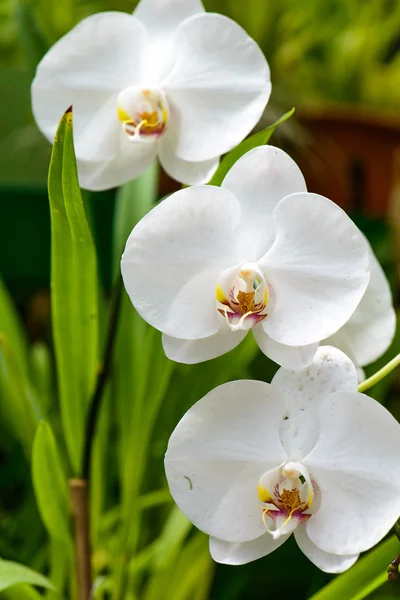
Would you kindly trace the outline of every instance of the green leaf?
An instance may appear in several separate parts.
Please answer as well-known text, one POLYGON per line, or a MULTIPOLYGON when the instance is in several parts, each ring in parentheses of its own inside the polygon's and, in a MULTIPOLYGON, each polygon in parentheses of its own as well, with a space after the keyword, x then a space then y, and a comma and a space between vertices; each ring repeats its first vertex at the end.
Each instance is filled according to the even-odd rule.
POLYGON ((243 141, 223 158, 217 170, 208 184, 211 185, 220 186, 228 172, 237 161, 245 154, 256 147, 267 144, 272 136, 277 126, 278 126, 290 118, 294 114, 295 108, 292 108, 274 123, 263 130, 254 134, 243 141))
POLYGON ((138 222, 152 207, 157 199, 158 185, 158 165, 155 160, 146 171, 142 175, 120 187, 117 193, 116 200, 116 204, 113 228, 113 260, 114 274, 120 270, 120 260, 127 240, 133 228, 138 222))
POLYGON ((337 600, 338 598, 356 600, 362 600, 368 596, 387 581, 387 567, 399 550, 399 542, 395 535, 391 537, 372 550, 365 556, 360 559, 351 569, 336 577, 327 585, 312 596, 310 600, 337 600))
POLYGON ((24 330, 22 322, 11 297, 3 281, 0 278, 0 332, 5 335, 8 340, 12 343, 16 359, 18 362, 21 369, 25 371, 27 370, 27 357, 28 347, 25 330, 24 330))
POLYGON ((81 458, 83 449, 85 420, 87 407, 94 388, 98 367, 99 342, 97 264, 95 248, 79 188, 73 144, 72 123, 72 111, 67 111, 60 121, 53 148, 48 180, 51 220, 51 259, 52 321, 63 428, 68 452, 74 473, 79 475, 81 468, 81 458))
POLYGON ((28 378, 25 363, 21 356, 15 351, 8 338, 2 333, 0 333, 0 391, 2 398, 2 402, 1 409, 9 426, 13 429, 15 435, 21 442, 27 457, 30 457, 31 448, 37 425, 40 419, 40 412, 34 390, 28 378))
POLYGON ((68 489, 66 479, 59 456, 55 439, 50 426, 43 420, 38 427, 33 446, 32 457, 32 476, 35 494, 42 519, 48 532, 53 539, 62 541, 68 545, 72 544, 70 535, 68 489))
POLYGON ((37 21, 34 12, 33 6, 29 3, 22 1, 17 1, 15 7, 15 17, 19 32, 19 37, 24 50, 29 70, 34 74, 37 65, 48 49, 48 45, 37 21))
POLYGON ((8 561, 0 560, 0 591, 3 591, 12 586, 23 583, 39 586, 55 591, 55 589, 51 582, 45 577, 29 568, 14 562, 8 561))

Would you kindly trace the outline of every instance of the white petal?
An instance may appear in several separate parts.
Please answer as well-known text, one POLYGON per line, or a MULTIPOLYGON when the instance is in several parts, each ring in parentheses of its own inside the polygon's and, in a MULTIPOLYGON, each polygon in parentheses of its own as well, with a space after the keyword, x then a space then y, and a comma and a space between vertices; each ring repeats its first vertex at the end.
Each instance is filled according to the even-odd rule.
POLYGON ((146 81, 152 84, 157 83, 163 79, 173 66, 174 62, 174 39, 177 28, 183 21, 198 13, 204 12, 204 8, 200 0, 141 0, 132 14, 145 25, 149 38, 149 46, 146 55, 147 64, 146 73, 146 81))
POLYGON ((336 391, 357 391, 357 373, 355 367, 348 357, 336 348, 328 347, 319 347, 311 364, 305 368, 296 370, 279 369, 272 380, 271 384, 280 391, 285 400, 286 412, 280 427, 281 441, 289 456, 295 457, 299 460, 310 452, 317 442, 320 434, 318 411, 321 401, 327 396, 336 391))
POLYGON ((248 542, 238 543, 231 543, 214 537, 210 537, 210 553, 215 562, 224 564, 235 565, 242 565, 263 557, 271 553, 279 547, 288 539, 289 535, 282 536, 275 541, 270 534, 266 533, 259 537, 248 542))
POLYGON ((308 536, 317 546, 326 552, 345 554, 355 554, 367 550, 379 542, 394 524, 400 513, 400 425, 388 411, 376 401, 362 394, 347 392, 338 392, 324 399, 319 407, 320 435, 318 443, 302 463, 307 466, 320 487, 321 493, 321 504, 319 509, 306 524, 308 536))
POLYGON ((312 360, 318 347, 318 343, 302 346, 289 346, 281 344, 275 341, 266 334, 261 324, 254 326, 252 331, 258 345, 264 354, 283 367, 289 369, 299 369, 309 364, 312 360))
POLYGON ((377 360, 389 347, 393 339, 396 326, 396 315, 393 305, 391 290, 383 270, 368 243, 370 266, 370 281, 362 300, 353 314, 344 326, 326 342, 347 351, 349 355, 358 365, 365 366, 377 360))
POLYGON ((275 235, 275 227, 273 217, 273 213, 279 201, 289 194, 307 191, 303 175, 298 167, 291 157, 281 150, 272 146, 262 146, 252 150, 239 159, 227 174, 221 186, 233 192, 238 199, 241 207, 240 229, 238 227, 238 239, 248 260, 257 260, 265 254, 273 242, 275 235))
POLYGON ((323 571, 329 573, 340 573, 345 571, 355 564, 360 554, 346 555, 339 555, 325 552, 316 546, 309 538, 306 531, 306 525, 304 524, 297 528, 294 534, 297 543, 302 552, 308 557, 310 561, 323 571))
POLYGON ((176 151, 180 127, 177 117, 172 116, 169 122, 167 130, 160 141, 159 159, 164 170, 170 177, 176 180, 187 185, 195 185, 207 183, 211 178, 215 172, 219 164, 219 158, 212 158, 208 160, 199 162, 191 162, 184 160, 176 155, 176 151))
POLYGON ((126 289, 134 306, 141 316, 154 327, 171 336, 183 339, 196 339, 210 336, 217 332, 220 325, 219 314, 216 308, 216 286, 219 275, 224 268, 237 262, 233 231, 238 219, 239 208, 236 198, 226 190, 211 186, 199 186, 178 191, 159 204, 139 222, 130 235, 122 260, 122 273, 126 289))
POLYGON ((110 189, 123 184, 135 178, 144 172, 157 156, 157 143, 130 143, 126 140, 126 145, 122 153, 112 160, 99 162, 79 160, 77 162, 80 186, 85 189, 96 191, 110 189))
POLYGON ((279 392, 266 383, 255 381, 235 381, 218 387, 194 405, 180 421, 170 439, 165 461, 167 477, 171 493, 178 506, 197 527, 210 535, 232 542, 243 542, 257 538, 266 531, 262 521, 262 507, 257 494, 258 481, 265 471, 285 461, 287 457, 279 441, 278 426, 284 409, 279 392))
POLYGON ((202 4, 201 0, 140 0, 133 14, 138 19, 144 24, 152 36, 156 37, 158 36, 173 35, 176 29, 182 21, 198 13, 204 12, 204 8, 202 4))
POLYGON ((141 80, 145 58, 145 29, 139 21, 130 15, 120 12, 104 12, 86 18, 54 45, 50 49, 39 64, 32 86, 32 108, 35 119, 40 129, 49 140, 53 141, 60 118, 68 107, 72 105, 74 113, 74 133, 76 154, 79 159, 93 161, 111 159, 117 155, 119 151, 121 125, 117 117, 116 101, 119 91, 128 85, 133 85, 141 80))
POLYGON ((236 347, 246 336, 247 332, 243 330, 234 332, 229 329, 224 322, 218 331, 212 336, 196 340, 185 340, 176 338, 163 334, 162 339, 163 348, 165 353, 168 358, 177 362, 188 364, 194 364, 212 359, 222 355, 236 347))
POLYGON ((325 338, 337 331, 349 318, 362 298, 369 280, 369 264, 366 244, 359 230, 343 210, 329 200, 316 194, 300 193, 285 197, 275 209, 276 238, 271 249, 258 263, 276 293, 276 305, 270 316, 262 322, 267 334, 280 343, 294 346, 310 344, 325 338))
POLYGON ((181 24, 176 32, 175 45, 177 60, 173 69, 163 83, 169 101, 181 110, 182 128, 177 153, 184 160, 201 161, 221 155, 236 146, 253 128, 260 118, 270 95, 271 85, 268 65, 259 47, 246 33, 242 28, 233 21, 221 15, 204 13, 192 17, 181 24))

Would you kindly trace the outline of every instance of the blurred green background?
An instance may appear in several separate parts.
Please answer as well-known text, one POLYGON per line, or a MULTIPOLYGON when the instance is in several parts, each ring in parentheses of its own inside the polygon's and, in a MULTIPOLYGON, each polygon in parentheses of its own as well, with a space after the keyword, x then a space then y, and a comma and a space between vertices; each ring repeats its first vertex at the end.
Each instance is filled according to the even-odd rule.
MULTIPOLYGON (((206 9, 234 18, 259 42, 269 61, 273 85, 272 98, 261 123, 266 125, 295 105, 296 116, 278 130, 271 143, 284 147, 301 165, 310 190, 323 193, 345 208, 367 235, 386 271, 397 299, 400 249, 400 2, 396 0, 262 0, 205 0, 206 9)), ((133 341, 125 340, 132 353, 118 355, 121 366, 130 371, 123 393, 111 389, 104 412, 97 457, 94 558, 99 598, 110 599, 115 571, 128 568, 123 599, 182 599, 244 600, 281 597, 308 599, 333 578, 315 569, 291 540, 272 555, 249 565, 236 568, 210 564, 205 536, 193 532, 172 507, 163 474, 162 459, 170 432, 186 409, 218 383, 243 376, 269 380, 276 369, 250 342, 228 356, 196 367, 175 366, 162 357, 158 335, 150 333, 125 304, 126 323, 136 331, 133 341), (140 523, 125 556, 119 555, 123 512, 131 501, 141 503, 134 520, 140 523), (141 401, 143 407, 133 415, 136 429, 124 431, 124 409, 141 401), (124 508, 125 485, 130 469, 139 472, 124 508), (139 449, 129 438, 139 434, 145 422, 147 428, 139 449), (151 398, 157 404, 151 415, 146 407, 151 398), (140 369, 141 392, 134 391, 140 369), (152 367, 143 362, 146 352, 152 367)), ((0 320, 15 319, 22 338, 31 387, 41 403, 42 412, 58 435, 60 428, 49 321, 50 227, 46 181, 51 148, 34 125, 30 110, 30 83, 38 61, 47 48, 85 16, 101 10, 133 10, 136 3, 125 0, 33 0, 29 2, 0 0, 0 271, 10 293, 1 290, 3 313, 0 320)), ((61 587, 67 586, 70 558, 62 541, 53 538, 35 498, 30 476, 31 457, 17 428, 10 427, 5 403, 9 402, 9 381, 0 382, 0 483, 0 558, 18 561, 53 576, 61 587)), ((100 266, 100 276, 105 297, 109 293, 112 276, 112 223, 115 193, 88 194, 100 266)), ((360 580, 376 582, 359 596, 341 591, 342 599, 376 598, 382 600, 400 598, 400 583, 384 583, 384 569, 395 546, 392 540, 389 550, 361 571, 360 580)), ((370 392, 399 417, 398 401, 400 389, 399 375, 394 373, 370 392)), ((17 600, 38 598, 33 589, 19 586, 0 595, 17 600)), ((367 373, 372 373, 400 350, 399 332, 391 348, 367 373)), ((162 175, 159 196, 177 187, 162 175)), ((60 440, 59 450, 67 478, 66 452, 60 440)))

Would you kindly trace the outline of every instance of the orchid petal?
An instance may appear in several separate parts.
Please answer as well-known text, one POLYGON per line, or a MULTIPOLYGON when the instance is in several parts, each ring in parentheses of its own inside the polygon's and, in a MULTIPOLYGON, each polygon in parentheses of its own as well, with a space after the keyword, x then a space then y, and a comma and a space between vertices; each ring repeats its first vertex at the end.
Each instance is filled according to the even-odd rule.
POLYGON ((211 535, 230 542, 245 542, 256 538, 266 532, 262 521, 262 510, 257 494, 258 481, 264 472, 287 459, 279 440, 278 426, 284 409, 279 392, 275 391, 269 384, 255 381, 237 381, 217 387, 192 407, 178 424, 170 439, 165 461, 166 473, 171 493, 176 503, 188 518, 200 529, 211 535))
POLYGON ((141 316, 154 327, 171 336, 186 339, 204 338, 216 333, 220 326, 219 314, 216 309, 216 282, 221 271, 229 265, 237 261, 233 232, 239 216, 239 208, 236 198, 226 190, 210 186, 200 186, 181 190, 160 203, 137 224, 129 237, 122 260, 122 272, 125 286, 133 304, 141 316))
POLYGON ((168 34, 172 36, 179 25, 186 19, 198 13, 204 12, 204 8, 201 0, 140 0, 140 1, 132 14, 143 23, 153 38, 164 37, 168 34))
POLYGON ((342 209, 329 200, 316 194, 298 193, 286 197, 277 206, 274 213, 276 237, 272 247, 258 263, 276 295, 276 307, 263 324, 264 331, 277 342, 295 346, 311 344, 332 335, 347 321, 358 305, 366 289, 369 279, 369 264, 366 244, 359 230, 342 209))
POLYGON ((241 210, 240 226, 237 231, 238 242, 249 261, 257 260, 263 256, 271 246, 275 236, 275 226, 273 216, 274 211, 279 201, 289 194, 307 191, 303 175, 298 167, 291 157, 283 151, 272 146, 263 146, 255 148, 240 158, 230 170, 223 181, 222 186, 234 193, 239 201, 241 210))
POLYGON ((345 571, 355 564, 360 554, 346 555, 339 555, 325 552, 316 546, 309 538, 306 531, 306 523, 298 527, 294 533, 296 541, 300 549, 307 557, 310 561, 323 571, 329 573, 341 573, 345 571))
POLYGON ((77 165, 80 185, 82 188, 94 191, 99 190, 105 190, 117 187, 133 179, 145 171, 157 156, 157 143, 130 143, 125 140, 120 143, 127 143, 124 151, 116 158, 112 160, 99 162, 91 161, 78 161, 77 165))
POLYGON ((278 548, 287 540, 290 535, 284 535, 275 540, 267 533, 255 539, 247 542, 239 543, 228 542, 214 537, 210 537, 210 553, 215 562, 224 564, 235 565, 242 565, 263 557, 271 553, 278 548))
POLYGON ((311 364, 305 368, 296 370, 279 369, 272 380, 272 385, 281 392, 285 400, 286 411, 280 427, 280 438, 282 443, 289 456, 295 456, 298 461, 310 452, 319 439, 320 431, 318 413, 318 409, 323 398, 336 391, 357 391, 357 373, 355 367, 348 357, 336 348, 328 347, 319 347, 311 364))
POLYGON ((318 343, 302 346, 289 346, 278 343, 266 334, 261 323, 252 328, 253 334, 258 345, 264 354, 278 364, 287 369, 299 369, 304 367, 309 364, 312 360, 318 347, 318 343))
POLYGON ((221 15, 204 13, 196 15, 181 23, 176 32, 175 42, 176 64, 162 84, 171 102, 181 109, 182 129, 176 155, 188 161, 202 161, 219 156, 236 146, 253 128, 260 118, 270 95, 271 88, 268 65, 259 47, 246 33, 242 28, 233 21, 221 15))
POLYGON ((49 140, 53 141, 60 118, 69 106, 73 105, 74 115, 74 134, 77 159, 93 161, 109 160, 117 156, 120 150, 120 133, 121 127, 117 117, 116 99, 121 88, 141 82, 145 57, 146 34, 144 26, 132 16, 121 12, 104 12, 86 18, 56 43, 47 53, 39 64, 32 86, 32 108, 35 119, 40 129, 49 140))
POLYGON ((194 364, 212 359, 222 355, 236 347, 242 341, 248 332, 244 330, 234 332, 229 329, 224 322, 222 323, 219 330, 214 335, 204 338, 196 340, 185 340, 176 338, 163 334, 162 339, 163 348, 165 353, 168 358, 174 361, 187 364, 194 364))
POLYGON ((211 178, 219 165, 219 158, 212 158, 208 160, 199 162, 191 162, 184 160, 176 155, 176 150, 179 137, 180 126, 177 116, 172 115, 168 128, 160 141, 159 156, 160 162, 165 172, 172 178, 187 185, 195 185, 207 183, 211 178))
POLYGON ((396 326, 396 317, 390 287, 384 272, 368 242, 370 270, 370 282, 360 303, 351 317, 339 331, 330 338, 324 342, 338 347, 347 352, 354 362, 361 366, 367 365, 378 359, 389 347, 393 339, 396 326))
POLYGON ((321 491, 321 504, 319 509, 308 522, 306 526, 308 538, 325 552, 345 555, 355 554, 367 550, 379 542, 394 524, 400 513, 400 447, 399 424, 389 412, 376 401, 362 394, 341 391, 330 395, 322 401, 319 408, 320 438, 313 450, 302 460, 318 483, 321 491))

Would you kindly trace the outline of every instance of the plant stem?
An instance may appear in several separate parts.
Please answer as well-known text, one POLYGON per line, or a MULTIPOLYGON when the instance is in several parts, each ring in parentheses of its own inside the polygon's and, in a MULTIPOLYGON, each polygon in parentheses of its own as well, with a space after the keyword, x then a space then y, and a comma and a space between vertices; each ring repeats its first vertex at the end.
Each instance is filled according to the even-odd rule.
POLYGON ((393 581, 397 579, 398 577, 398 572, 400 561, 400 553, 399 551, 394 559, 393 559, 388 567, 387 571, 388 575, 388 579, 389 581, 393 581))
POLYGON ((399 354, 386 364, 383 368, 378 371, 373 375, 361 383, 358 387, 358 392, 363 392, 371 387, 376 384, 385 377, 393 370, 400 365, 400 354, 399 354))
POLYGON ((97 379, 96 387, 91 401, 87 418, 85 441, 83 459, 82 476, 84 480, 88 480, 89 478, 91 460, 93 445, 104 389, 110 373, 114 343, 116 336, 123 286, 121 273, 119 273, 115 283, 107 336, 105 347, 104 358, 97 379))
POLYGON ((79 600, 89 600, 91 592, 91 564, 90 559, 89 526, 88 495, 87 481, 80 479, 71 479, 69 483, 71 494, 71 498, 74 527, 74 536, 76 563, 76 568, 79 600))

